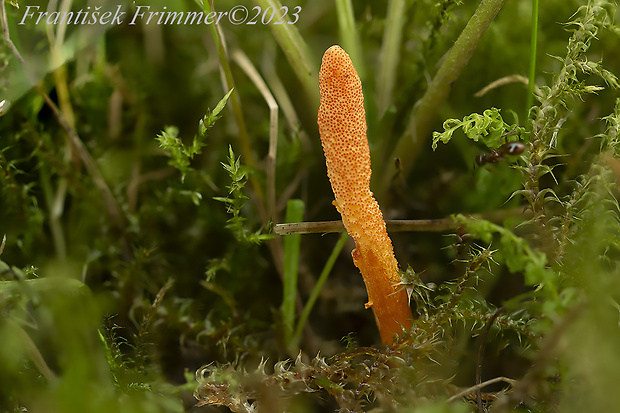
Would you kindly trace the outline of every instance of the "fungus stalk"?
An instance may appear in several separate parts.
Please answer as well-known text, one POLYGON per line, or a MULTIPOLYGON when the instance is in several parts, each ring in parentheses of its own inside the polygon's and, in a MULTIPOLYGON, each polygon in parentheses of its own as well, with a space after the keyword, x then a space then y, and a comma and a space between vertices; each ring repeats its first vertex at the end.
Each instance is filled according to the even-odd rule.
POLYGON ((379 206, 370 189, 371 168, 369 147, 366 134, 367 130, 361 81, 347 53, 335 44, 324 53, 319 75, 320 97, 320 107, 318 113, 318 126, 326 161, 327 171, 335 197, 334 205, 340 213, 346 230, 355 241, 356 247, 352 253, 354 263, 361 272, 368 294, 368 301, 365 306, 373 311, 382 342, 390 344, 394 337, 412 326, 412 315, 407 296, 400 282, 398 266, 379 206))

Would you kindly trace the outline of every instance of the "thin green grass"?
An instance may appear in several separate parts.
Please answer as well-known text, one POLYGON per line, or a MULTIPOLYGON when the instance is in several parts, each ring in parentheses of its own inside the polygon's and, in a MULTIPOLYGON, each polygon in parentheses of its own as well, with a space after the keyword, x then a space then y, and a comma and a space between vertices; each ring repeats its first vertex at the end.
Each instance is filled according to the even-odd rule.
MULTIPOLYGON (((269 26, 275 38, 292 68, 294 73, 301 83, 306 96, 312 104, 318 107, 318 91, 316 85, 316 77, 318 73, 316 61, 313 57, 307 44, 297 27, 298 16, 293 18, 295 11, 294 5, 287 8, 289 12, 284 18, 285 24, 271 25, 269 26)), ((281 19, 283 11, 283 5, 277 0, 253 0, 264 12, 270 8, 276 11, 274 19, 281 19)))
POLYGON ((384 114, 393 100, 393 95, 397 77, 401 54, 402 38, 402 32, 406 19, 407 2, 404 0, 392 0, 388 2, 388 8, 379 61, 378 63, 376 103, 380 117, 384 114))
POLYGON ((315 304, 324 285, 327 280, 336 260, 349 237, 347 233, 343 232, 340 236, 322 270, 298 320, 293 337, 291 341, 291 346, 295 348, 299 347, 300 342, 304 328, 315 304))
MULTIPOLYGON (((284 258, 282 315, 284 327, 284 335, 287 348, 290 348, 293 335, 296 313, 295 308, 297 296, 297 285, 301 238, 301 234, 295 234, 284 238, 284 258)), ((286 211, 286 222, 302 222, 304 213, 304 202, 297 199, 288 200, 286 211)))
POLYGON ((342 46, 348 53, 361 79, 365 79, 366 73, 365 63, 363 59, 362 50, 360 42, 360 38, 356 24, 353 5, 351 0, 336 0, 335 3, 340 36, 341 38, 342 46))
POLYGON ((534 98, 534 91, 536 84, 535 82, 536 78, 536 65, 538 41, 538 24, 539 0, 532 0, 531 34, 530 57, 528 84, 528 93, 526 101, 526 119, 528 118, 530 108, 533 106, 534 98))

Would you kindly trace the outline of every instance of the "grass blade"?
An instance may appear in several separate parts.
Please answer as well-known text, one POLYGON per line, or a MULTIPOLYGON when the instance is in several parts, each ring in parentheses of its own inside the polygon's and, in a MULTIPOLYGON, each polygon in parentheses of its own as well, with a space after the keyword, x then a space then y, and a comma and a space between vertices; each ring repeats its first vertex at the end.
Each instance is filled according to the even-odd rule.
MULTIPOLYGON (((283 291, 282 316, 284 324, 285 336, 285 341, 288 345, 292 337, 295 315, 295 305, 297 294, 297 282, 301 235, 295 234, 284 238, 284 261, 283 282, 284 286, 283 291)), ((296 199, 292 199, 287 202, 286 219, 287 222, 298 222, 303 219, 304 205, 303 201, 296 199)))
POLYGON ((538 22, 538 13, 539 7, 538 0, 532 0, 532 10, 531 33, 530 59, 529 72, 528 92, 526 104, 526 115, 525 119, 528 119, 529 109, 533 106, 534 91, 535 85, 536 63, 537 44, 538 22))
POLYGON ((353 6, 351 0, 337 0, 335 2, 339 28, 342 41, 342 47, 349 55, 361 79, 365 79, 365 67, 361 52, 360 38, 356 27, 353 6))
POLYGON ((304 327, 322 288, 326 281, 334 265, 337 258, 349 237, 348 233, 343 232, 340 236, 325 265, 309 298, 305 305, 301 315, 298 321, 290 347, 298 348, 298 347, 302 332, 304 327))
POLYGON ((400 59, 400 50, 402 38, 402 30, 404 25, 406 13, 406 2, 403 0, 389 0, 386 22, 379 62, 377 85, 377 108, 381 117, 385 113, 392 100, 392 96, 397 74, 397 70, 400 59))

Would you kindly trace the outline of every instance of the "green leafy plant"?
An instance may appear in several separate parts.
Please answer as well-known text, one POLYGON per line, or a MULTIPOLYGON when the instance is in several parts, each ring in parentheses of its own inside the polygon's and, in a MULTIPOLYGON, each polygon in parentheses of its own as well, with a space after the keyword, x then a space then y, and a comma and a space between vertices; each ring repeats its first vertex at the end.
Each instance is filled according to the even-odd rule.
POLYGON ((157 138, 161 148, 167 151, 171 158, 169 164, 177 169, 181 172, 183 181, 188 172, 191 170, 190 165, 192 159, 197 155, 201 153, 203 147, 206 146, 206 139, 207 133, 221 116, 220 115, 234 89, 231 89, 218 103, 213 110, 208 112, 200 121, 198 135, 193 138, 191 146, 185 146, 178 137, 179 132, 177 127, 171 126, 166 127, 157 138))
POLYGON ((445 132, 433 132, 433 137, 432 146, 434 151, 439 141, 447 143, 452 139, 454 132, 460 129, 465 133, 468 138, 476 142, 482 139, 488 147, 497 148, 503 143, 502 139, 508 134, 520 135, 524 132, 524 128, 518 126, 518 124, 508 124, 503 120, 499 109, 495 108, 485 110, 482 114, 474 113, 465 117, 463 120, 451 119, 446 120, 443 125, 445 132))
POLYGON ((238 241, 253 243, 259 243, 272 237, 268 234, 262 234, 260 229, 252 233, 248 229, 245 224, 246 220, 240 213, 248 198, 243 191, 247 179, 247 175, 240 163, 240 159, 236 157, 231 146, 229 146, 228 163, 220 163, 231 179, 231 183, 227 187, 229 191, 227 197, 214 197, 215 200, 222 202, 227 205, 227 212, 233 215, 227 222, 227 226, 233 233, 238 241))

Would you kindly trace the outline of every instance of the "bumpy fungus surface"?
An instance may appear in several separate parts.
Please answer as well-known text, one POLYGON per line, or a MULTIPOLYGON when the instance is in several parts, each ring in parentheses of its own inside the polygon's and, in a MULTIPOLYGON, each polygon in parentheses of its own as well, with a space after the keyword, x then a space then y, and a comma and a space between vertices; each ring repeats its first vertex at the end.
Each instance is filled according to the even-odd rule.
POLYGON ((336 45, 328 49, 323 56, 319 79, 321 101, 318 113, 318 126, 325 155, 328 175, 335 197, 334 204, 340 213, 346 229, 357 245, 352 254, 354 262, 362 274, 368 294, 367 308, 372 308, 382 341, 390 344, 395 334, 401 333, 403 328, 408 329, 412 324, 412 316, 406 293, 397 285, 400 281, 398 266, 379 206, 370 190, 371 169, 369 148, 366 134, 367 130, 361 81, 347 53, 336 45))

